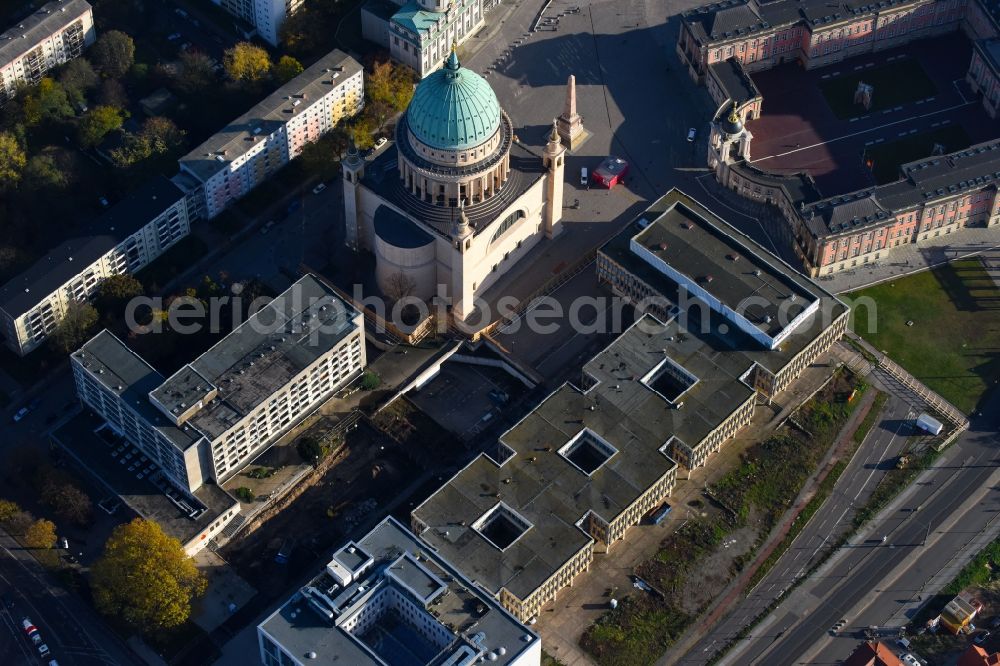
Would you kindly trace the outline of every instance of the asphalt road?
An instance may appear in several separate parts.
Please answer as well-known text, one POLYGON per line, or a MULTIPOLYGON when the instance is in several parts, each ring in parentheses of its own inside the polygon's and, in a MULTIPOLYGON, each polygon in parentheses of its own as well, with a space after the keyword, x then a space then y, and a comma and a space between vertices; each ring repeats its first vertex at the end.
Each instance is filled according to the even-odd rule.
POLYGON ((863 505, 872 491, 881 481, 886 471, 894 466, 898 455, 906 443, 912 420, 917 412, 913 404, 898 396, 892 396, 883 409, 882 415, 842 474, 833 492, 770 572, 747 597, 742 600, 719 624, 680 660, 681 664, 704 664, 722 647, 734 639, 737 633, 754 619, 792 584, 807 572, 810 566, 828 543, 835 540, 850 527, 855 507, 863 505))
POLYGON ((94 611, 78 598, 52 583, 31 556, 23 552, 12 538, 0 534, 0 589, 13 599, 13 607, 0 609, 0 662, 6 666, 48 664, 49 659, 57 660, 61 666, 102 666, 140 664, 119 640, 95 618, 94 611), (35 648, 25 636, 21 624, 24 617, 28 617, 38 629, 51 654, 44 660, 38 657, 35 648))
POLYGON ((926 581, 944 566, 995 520, 1000 510, 1000 470, 998 420, 1000 413, 1000 393, 995 393, 982 411, 987 416, 974 418, 970 428, 907 493, 896 511, 890 511, 866 533, 844 546, 816 576, 794 591, 786 600, 725 663, 783 665, 810 663, 838 663, 853 650, 867 625, 884 625, 889 619, 909 616, 921 597, 934 591, 923 588, 926 581), (847 624, 837 637, 832 635, 831 629, 842 619, 847 624), (811 653, 823 655, 812 661, 811 653))

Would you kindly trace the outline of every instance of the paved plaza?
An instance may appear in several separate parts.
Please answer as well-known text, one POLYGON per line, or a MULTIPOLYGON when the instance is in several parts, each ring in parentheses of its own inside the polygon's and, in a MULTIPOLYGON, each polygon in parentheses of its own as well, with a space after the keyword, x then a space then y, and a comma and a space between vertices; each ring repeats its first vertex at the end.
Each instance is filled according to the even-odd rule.
POLYGON ((950 34, 882 52, 858 56, 830 66, 807 71, 794 62, 752 75, 764 99, 762 117, 747 124, 753 135, 751 162, 757 167, 777 173, 809 172, 824 196, 832 196, 874 185, 873 176, 862 159, 866 149, 953 125, 962 126, 973 144, 997 136, 998 124, 987 116, 981 105, 968 90, 964 78, 971 56, 971 43, 966 39, 950 34), (916 61, 938 91, 935 95, 901 104, 885 110, 868 113, 859 105, 856 117, 841 119, 834 114, 821 88, 823 83, 835 79, 902 62, 908 59, 916 61))

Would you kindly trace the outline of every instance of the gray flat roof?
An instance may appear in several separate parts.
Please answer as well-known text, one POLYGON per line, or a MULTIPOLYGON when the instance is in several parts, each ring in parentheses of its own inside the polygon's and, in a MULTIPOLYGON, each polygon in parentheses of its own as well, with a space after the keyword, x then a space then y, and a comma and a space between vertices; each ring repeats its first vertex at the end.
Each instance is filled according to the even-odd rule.
POLYGON ((230 428, 234 423, 269 398, 294 377, 355 330, 358 312, 314 277, 307 274, 195 360, 179 370, 153 391, 151 397, 171 413, 180 414, 206 397, 213 389, 218 388, 218 395, 185 422, 211 439, 215 439, 230 428))
POLYGON ((84 229, 84 235, 63 242, 51 250, 41 259, 0 288, 0 307, 15 318, 27 312, 125 239, 184 198, 184 193, 168 179, 162 176, 155 176, 114 206, 84 229))
POLYGON ((730 229, 715 223, 715 216, 704 217, 680 200, 675 200, 645 228, 634 236, 634 242, 708 292, 730 310, 743 313, 763 332, 773 337, 783 329, 779 310, 784 310, 790 319, 796 316, 821 297, 809 282, 767 253, 760 253, 730 233, 730 229))
POLYGON ((726 95, 732 100, 740 104, 748 102, 761 96, 760 92, 737 58, 731 57, 724 61, 714 63, 709 66, 721 84, 726 95))
POLYGON ((429 528, 420 536, 448 559, 460 563, 465 574, 495 593, 502 587, 523 599, 550 577, 592 538, 575 525, 591 511, 610 523, 677 464, 663 452, 673 437, 694 447, 754 393, 740 378, 753 363, 741 354, 713 348, 697 337, 685 335, 676 320, 663 324, 646 315, 583 367, 587 391, 567 383, 559 388, 499 439, 513 454, 500 465, 486 455, 478 457, 412 513, 429 528), (532 525, 514 543, 502 551, 476 530, 473 524, 500 501, 532 525), (588 475, 559 450, 582 434, 607 442, 616 452, 588 475), (698 379, 680 398, 684 407, 675 409, 655 388, 654 373, 666 358, 698 379))
POLYGON ((339 50, 333 50, 252 108, 229 124, 179 160, 180 164, 203 181, 227 167, 228 163, 245 153, 254 145, 257 136, 266 136, 281 128, 300 109, 292 104, 299 98, 303 100, 302 110, 330 91, 337 84, 361 71, 362 67, 356 60, 339 50))
POLYGON ((0 34, 0 65, 5 65, 36 46, 38 42, 56 32, 63 26, 91 10, 91 5, 84 0, 54 0, 46 4, 0 34))
POLYGON ((158 523, 166 534, 186 543, 205 531, 220 516, 239 503, 220 487, 214 484, 203 484, 195 493, 189 493, 204 509, 197 518, 192 518, 166 496, 150 479, 152 475, 139 479, 115 458, 111 457, 112 447, 94 431, 105 423, 102 418, 86 410, 62 426, 53 434, 53 438, 72 454, 93 476, 140 516, 158 523))
MULTIPOLYGON (((798 324, 776 349, 769 350, 745 333, 730 324, 713 310, 706 319, 706 331, 701 331, 699 317, 688 317, 686 324, 688 334, 702 339, 710 346, 739 353, 773 373, 777 372, 828 327, 848 307, 832 294, 776 257, 749 237, 740 232, 683 192, 674 189, 655 202, 634 221, 598 250, 659 292, 662 297, 676 306, 692 299, 689 295, 682 297, 678 284, 631 251, 631 240, 649 223, 646 229, 652 228, 677 203, 683 203, 683 209, 696 213, 699 220, 711 220, 711 226, 723 230, 730 240, 722 246, 715 246, 713 241, 705 239, 714 254, 712 269, 718 268, 717 273, 732 271, 732 265, 743 271, 750 267, 745 263, 751 256, 764 273, 765 269, 775 284, 784 284, 786 280, 819 301, 818 311, 798 324), (730 242, 741 248, 741 259, 735 263, 725 258, 723 250, 730 242)), ((714 278, 707 290, 714 293, 717 284, 714 278)), ((679 261, 690 262, 692 257, 681 257, 679 261)), ((723 282, 737 278, 727 277, 723 282)))
POLYGON ((109 390, 116 394, 178 448, 184 451, 199 440, 197 433, 178 427, 150 403, 148 397, 149 393, 162 384, 164 377, 111 332, 105 328, 71 355, 109 390))
MULTIPOLYGON (((478 654, 487 655, 492 651, 497 658, 491 662, 502 666, 516 661, 539 638, 510 615, 490 596, 478 588, 449 563, 436 554, 393 518, 387 517, 357 543, 376 560, 373 567, 345 588, 335 586, 332 578, 324 572, 306 586, 322 591, 336 606, 332 619, 316 610, 300 591, 260 625, 260 629, 283 646, 285 650, 301 659, 310 651, 316 655, 309 663, 359 665, 382 663, 377 656, 379 649, 370 647, 373 641, 364 642, 365 634, 355 637, 340 628, 338 621, 351 615, 381 592, 391 587, 400 592, 452 632, 454 640, 431 656, 418 659, 416 654, 409 653, 409 664, 443 664, 452 654, 467 654, 469 659, 458 663, 473 663, 478 654), (434 591, 433 603, 427 606, 410 591, 397 584, 395 580, 401 580, 419 590, 417 594, 434 591), (438 592, 438 581, 445 583, 446 589, 442 594, 438 592)), ((381 658, 386 664, 402 663, 383 650, 381 658)))

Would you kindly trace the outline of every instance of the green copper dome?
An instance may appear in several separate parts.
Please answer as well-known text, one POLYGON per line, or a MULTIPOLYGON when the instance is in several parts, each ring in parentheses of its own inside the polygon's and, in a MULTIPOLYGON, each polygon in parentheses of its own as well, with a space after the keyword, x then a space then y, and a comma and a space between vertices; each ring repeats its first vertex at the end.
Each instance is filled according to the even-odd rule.
POLYGON ((501 112, 499 103, 493 90, 483 78, 471 70, 461 67, 456 54, 453 50, 444 68, 433 73, 418 84, 406 113, 407 125, 418 140, 430 146, 445 150, 459 150, 469 148, 483 143, 495 133, 501 123, 501 112))

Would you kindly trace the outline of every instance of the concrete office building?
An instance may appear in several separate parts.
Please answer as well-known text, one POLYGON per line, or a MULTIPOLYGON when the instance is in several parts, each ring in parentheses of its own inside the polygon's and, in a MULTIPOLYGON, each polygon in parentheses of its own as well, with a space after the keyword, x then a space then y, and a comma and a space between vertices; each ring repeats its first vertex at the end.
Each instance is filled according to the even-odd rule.
POLYGON ((342 120, 358 113, 363 107, 363 69, 357 61, 336 49, 324 57, 179 160, 181 173, 175 179, 189 194, 200 216, 210 219, 219 214, 234 201, 244 196, 301 153, 303 146, 317 140, 342 120))
POLYGON ((46 4, 15 25, 9 27, 0 37, 0 101, 12 97, 19 86, 35 84, 50 70, 80 55, 85 48, 94 42, 96 37, 91 6, 84 0, 55 0, 46 4))
POLYGON ((401 664, 464 666, 488 662, 506 666, 539 666, 541 658, 540 637, 527 629, 455 567, 419 541, 392 517, 387 517, 359 541, 350 541, 334 552, 324 571, 301 588, 293 597, 257 627, 261 662, 265 666, 295 666, 347 664, 354 666, 401 664))
POLYGON ((595 551, 609 551, 647 513, 666 500, 674 486, 678 463, 690 469, 701 466, 751 420, 758 399, 774 396, 839 338, 847 325, 848 307, 675 189, 663 197, 598 252, 598 278, 647 314, 584 366, 579 387, 567 382, 501 437, 495 449, 474 460, 411 514, 412 528, 419 536, 494 595, 522 622, 533 617, 577 576, 588 569, 595 551))
POLYGON ((365 365, 362 315, 314 278, 306 275, 202 355, 166 379, 107 330, 100 333, 70 357, 80 399, 157 464, 170 481, 188 493, 196 490, 209 480, 218 485, 231 477, 336 391, 360 374, 365 365))
POLYGON ((990 117, 995 119, 1000 108, 1000 39, 994 38, 975 41, 973 54, 966 80, 974 92, 979 93, 984 108, 990 117))
POLYGON ((481 76, 462 66, 453 51, 446 66, 419 82, 410 105, 397 124, 395 142, 369 162, 352 153, 343 163, 346 240, 349 247, 374 253, 378 285, 384 293, 392 293, 391 282, 401 278, 413 286, 412 295, 425 301, 439 294, 451 299, 453 316, 463 320, 473 309, 475 300, 543 238, 553 238, 561 232, 565 150, 554 127, 542 152, 517 142, 514 123, 501 108, 493 90, 481 76))
POLYGON ((280 29, 286 18, 295 13, 302 5, 305 0, 211 0, 216 4, 234 16, 254 27, 258 36, 273 46, 277 46, 280 41, 280 29))
POLYGON ((388 49, 393 59, 414 69, 421 78, 442 67, 452 47, 463 43, 483 26, 485 17, 483 0, 370 0, 362 6, 362 31, 365 38, 388 49))
POLYGON ((0 288, 0 321, 7 346, 21 356, 38 347, 55 329, 72 303, 85 301, 93 296, 103 280, 111 276, 137 272, 190 232, 190 223, 184 193, 166 178, 159 175, 117 204, 95 222, 88 234, 62 242, 29 268, 0 288))

